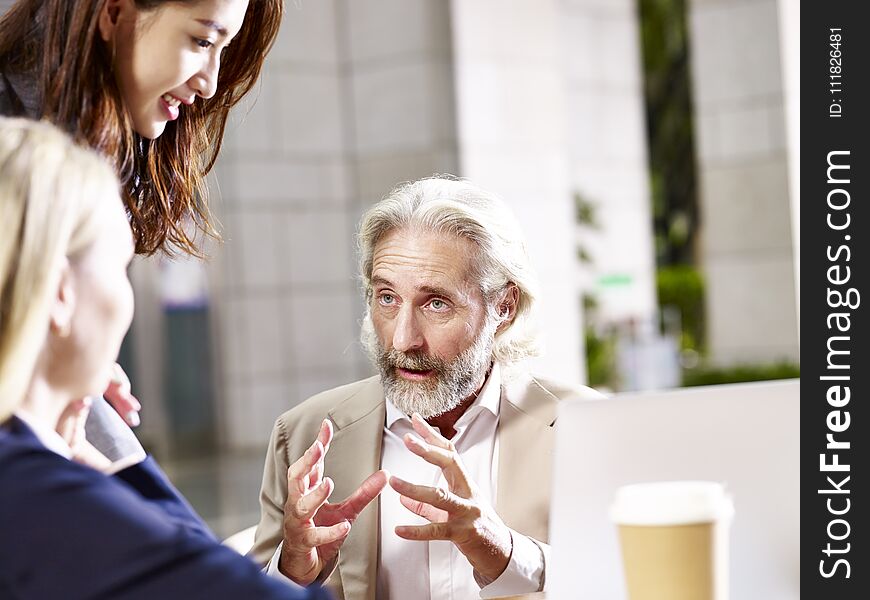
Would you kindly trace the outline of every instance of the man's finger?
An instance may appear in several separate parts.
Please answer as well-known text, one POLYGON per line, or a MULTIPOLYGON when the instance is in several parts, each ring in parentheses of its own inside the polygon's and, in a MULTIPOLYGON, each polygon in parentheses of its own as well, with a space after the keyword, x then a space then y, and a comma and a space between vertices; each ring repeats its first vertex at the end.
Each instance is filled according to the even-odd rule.
POLYGON ((343 521, 328 527, 314 527, 306 530, 300 538, 300 542, 305 546, 309 548, 314 548, 340 540, 346 537, 350 530, 350 522, 343 521))
POLYGON ((431 426, 423 419, 419 413, 412 414, 412 425, 415 431, 428 443, 442 449, 449 451, 454 451, 455 449, 449 440, 443 437, 440 432, 431 426))
POLYGON ((288 474, 295 479, 301 479, 305 476, 310 474, 317 462, 322 458, 324 449, 319 440, 315 440, 313 444, 306 449, 302 456, 291 465, 288 470, 288 474))
POLYGON ((312 489, 321 483, 324 473, 324 464, 325 456, 328 451, 333 435, 333 427, 331 423, 328 419, 323 419, 317 438, 323 447, 323 454, 314 467, 305 481, 306 489, 312 489))
POLYGON ((451 468, 457 461, 457 457, 455 453, 449 451, 429 443, 412 434, 408 433, 403 438, 405 445, 410 451, 419 456, 428 462, 442 469, 451 468))
POLYGON ((449 523, 430 523, 430 524, 418 526, 397 526, 394 531, 398 536, 404 539, 416 541, 445 540, 451 540, 449 523))
POLYGON ((321 443, 324 448, 324 454, 327 452, 334 434, 333 425, 329 419, 324 419, 318 434, 317 440, 321 443))
POLYGON ((430 505, 420 501, 412 499, 406 496, 400 496, 400 501, 403 506, 415 514, 431 522, 443 522, 447 521, 449 515, 446 511, 438 509, 430 505))
POLYGON ((326 478, 321 484, 299 499, 295 505, 294 515, 297 519, 302 520, 312 519, 317 510, 325 503, 327 499, 334 489, 334 483, 330 478, 326 478))
POLYGON ((466 498, 470 497, 471 489, 468 476, 458 454, 454 451, 449 451, 439 447, 431 445, 411 434, 405 434, 404 440, 406 447, 427 462, 441 468, 447 480, 451 490, 466 498))
POLYGON ((319 460, 315 465, 313 469, 308 478, 307 485, 307 489, 310 490, 314 488, 320 484, 323 478, 323 474, 324 466, 323 460, 319 460))
POLYGON ((314 466, 323 455, 323 447, 317 439, 305 452, 302 456, 289 467, 287 472, 288 490, 288 501, 290 498, 294 502, 305 493, 308 491, 308 476, 314 466))
POLYGON ((389 473, 384 470, 379 470, 368 477, 351 496, 341 503, 341 514, 348 520, 354 520, 365 507, 383 491, 387 484, 389 473))
POLYGON ((411 499, 423 502, 451 514, 463 511, 467 506, 463 499, 448 491, 442 488, 438 488, 413 484, 397 477, 393 476, 389 482, 391 487, 401 495, 411 499))

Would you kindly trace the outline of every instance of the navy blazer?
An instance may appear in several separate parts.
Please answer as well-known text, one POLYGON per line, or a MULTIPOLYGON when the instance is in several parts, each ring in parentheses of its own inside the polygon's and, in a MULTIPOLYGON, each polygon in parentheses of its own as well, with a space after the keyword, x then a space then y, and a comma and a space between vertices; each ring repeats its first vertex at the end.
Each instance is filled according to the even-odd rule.
POLYGON ((13 417, 0 426, 0 598, 4 600, 131 599, 165 600, 195 598, 222 599, 276 599, 309 600, 329 598, 321 588, 296 589, 263 575, 253 562, 221 544, 150 458, 111 477, 68 460, 45 448, 23 421, 13 417))

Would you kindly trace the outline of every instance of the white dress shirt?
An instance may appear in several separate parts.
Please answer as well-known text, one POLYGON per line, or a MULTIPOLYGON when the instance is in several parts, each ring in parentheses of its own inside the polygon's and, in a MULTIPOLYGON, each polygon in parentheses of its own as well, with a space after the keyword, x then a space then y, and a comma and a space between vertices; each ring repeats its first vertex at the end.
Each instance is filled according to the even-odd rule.
MULTIPOLYGON (((424 542, 404 540, 395 534, 395 526, 422 524, 429 522, 400 505, 399 495, 389 486, 382 492, 380 503, 379 567, 377 581, 377 596, 379 600, 398 599, 465 600, 471 598, 488 598, 539 591, 544 571, 544 556, 538 545, 519 533, 512 531, 513 551, 508 567, 495 581, 488 582, 472 570, 471 564, 449 540, 424 542)), ((500 370, 496 363, 478 397, 454 425, 455 434, 452 440, 470 477, 475 481, 483 499, 492 505, 497 491, 498 454, 497 431, 501 390, 500 370)), ((394 475, 413 483, 447 489, 448 485, 439 468, 426 462, 408 450, 401 438, 407 433, 415 434, 409 418, 387 401, 381 467, 394 475)))

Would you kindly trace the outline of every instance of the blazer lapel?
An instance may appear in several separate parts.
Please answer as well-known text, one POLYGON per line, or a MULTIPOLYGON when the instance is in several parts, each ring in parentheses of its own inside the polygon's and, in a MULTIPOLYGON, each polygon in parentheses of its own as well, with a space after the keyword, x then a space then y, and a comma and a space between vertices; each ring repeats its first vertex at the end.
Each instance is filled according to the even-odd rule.
POLYGON ((552 425, 556 417, 557 400, 527 375, 523 375, 503 384, 498 427, 499 448, 496 511, 510 528, 544 542, 548 542, 550 489, 554 432, 552 425))
MULTIPOLYGON (((329 462, 326 472, 334 479, 336 487, 332 495, 333 501, 341 501, 355 491, 362 481, 380 468, 385 410, 382 388, 379 379, 375 376, 364 389, 332 410, 329 415, 335 426, 335 433, 327 458, 329 462)), ((350 533, 342 546, 338 560, 338 569, 344 596, 348 600, 374 600, 375 594, 378 553, 379 519, 379 498, 362 512, 352 526, 350 533)))

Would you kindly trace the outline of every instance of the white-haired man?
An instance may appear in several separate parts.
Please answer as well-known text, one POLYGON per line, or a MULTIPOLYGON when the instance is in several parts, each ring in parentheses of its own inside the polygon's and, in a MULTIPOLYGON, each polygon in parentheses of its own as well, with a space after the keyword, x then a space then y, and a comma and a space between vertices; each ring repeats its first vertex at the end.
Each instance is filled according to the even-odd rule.
POLYGON ((535 282, 518 225, 504 203, 464 180, 432 178, 402 185, 364 214, 359 233, 360 263, 367 305, 361 340, 381 374, 316 395, 279 417, 272 434, 261 494, 261 518, 252 555, 274 574, 282 574, 302 585, 321 580, 341 598, 352 600, 493 597, 539 591, 544 587, 548 561, 548 515, 553 428, 559 399, 596 396, 591 389, 545 382, 519 370, 517 363, 534 352, 534 338, 529 329, 535 306, 535 282), (333 504, 325 500, 334 492, 347 500, 333 504), (380 495, 377 509, 362 510, 380 495))

